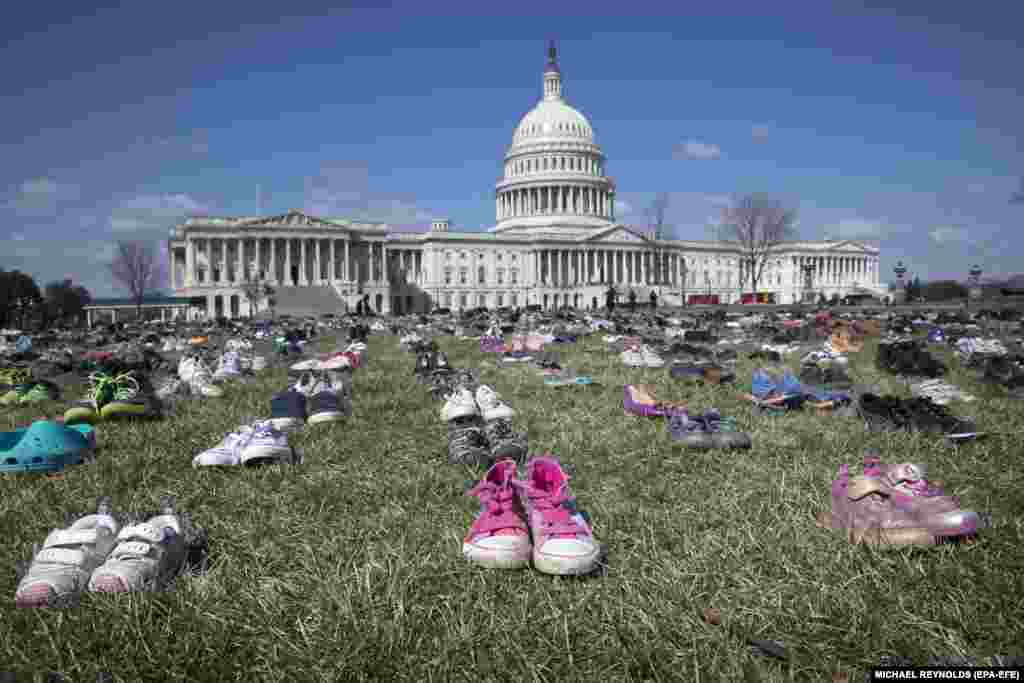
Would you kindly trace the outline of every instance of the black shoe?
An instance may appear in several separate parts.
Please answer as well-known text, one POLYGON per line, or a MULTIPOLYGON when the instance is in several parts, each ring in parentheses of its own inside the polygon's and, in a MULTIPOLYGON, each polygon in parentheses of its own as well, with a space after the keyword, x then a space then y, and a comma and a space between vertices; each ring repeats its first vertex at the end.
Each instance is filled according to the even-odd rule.
POLYGON ((899 400, 891 396, 882 397, 872 393, 863 393, 858 403, 858 412, 864 421, 869 431, 894 431, 902 426, 898 424, 896 414, 899 410, 899 400))

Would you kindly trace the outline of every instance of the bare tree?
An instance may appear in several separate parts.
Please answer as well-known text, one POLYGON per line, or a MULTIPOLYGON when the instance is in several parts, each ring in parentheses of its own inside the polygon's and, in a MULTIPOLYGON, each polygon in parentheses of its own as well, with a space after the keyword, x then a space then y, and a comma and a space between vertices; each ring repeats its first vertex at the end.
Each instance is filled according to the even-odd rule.
POLYGON ((141 309, 144 298, 148 293, 157 288, 160 280, 161 265, 155 244, 141 241, 118 241, 113 261, 109 265, 112 274, 117 282, 130 292, 131 297, 136 306, 136 320, 141 319, 141 309))
POLYGON ((648 224, 648 229, 653 235, 656 242, 654 246, 653 277, 653 282, 660 285, 662 281, 662 255, 659 242, 670 237, 669 233, 671 229, 666 222, 666 215, 669 204, 669 198, 668 193, 662 192, 657 195, 645 212, 648 224))
POLYGON ((741 266, 755 293, 772 252, 781 244, 792 237, 795 233, 796 211, 786 207, 779 201, 762 194, 750 194, 735 201, 732 206, 724 210, 720 233, 728 240, 737 242, 741 256, 741 266))

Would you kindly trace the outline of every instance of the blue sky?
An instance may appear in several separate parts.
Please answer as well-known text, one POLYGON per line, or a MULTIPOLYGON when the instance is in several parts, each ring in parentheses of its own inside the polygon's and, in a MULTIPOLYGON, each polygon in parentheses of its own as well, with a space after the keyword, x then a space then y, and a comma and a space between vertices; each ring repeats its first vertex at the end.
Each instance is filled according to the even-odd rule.
POLYGON ((565 98, 590 119, 618 188, 619 216, 624 224, 644 225, 644 210, 658 193, 669 192, 669 219, 679 238, 706 239, 727 198, 754 191, 770 193, 797 208, 803 238, 864 238, 881 244, 884 274, 900 259, 923 278, 962 277, 975 261, 992 275, 1024 271, 1024 203, 1010 203, 1024 175, 1023 3, 1002 0, 981 3, 901 1, 899 14, 879 2, 797 2, 635 3, 510 3, 507 12, 485 3, 397 3, 383 10, 369 4, 180 2, 75 4, 75 17, 49 3, 24 3, 8 11, 0 31, 0 62, 6 66, 0 97, 0 267, 24 269, 43 281, 70 276, 100 296, 117 294, 105 267, 116 239, 157 239, 186 214, 249 215, 303 208, 314 213, 413 225, 448 216, 456 229, 479 230, 494 224, 493 188, 514 126, 539 98, 548 39, 557 39, 565 98))

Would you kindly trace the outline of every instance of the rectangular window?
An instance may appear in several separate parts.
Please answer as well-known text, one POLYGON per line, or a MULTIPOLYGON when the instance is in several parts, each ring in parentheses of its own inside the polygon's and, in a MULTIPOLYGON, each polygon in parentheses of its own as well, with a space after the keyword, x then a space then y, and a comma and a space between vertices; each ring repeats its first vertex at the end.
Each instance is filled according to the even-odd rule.
POLYGON ((486 307, 486 296, 482 294, 478 295, 478 301, 477 303, 478 307, 486 307))
POLYGON ((518 278, 518 270, 514 268, 510 270, 510 283, 514 285, 517 284, 518 278))
POLYGON ((511 294, 510 295, 510 306, 514 307, 518 306, 518 301, 517 294, 513 293, 511 294))
POLYGON ((444 303, 445 307, 450 308, 452 304, 452 294, 447 292, 444 296, 444 303))
POLYGON ((503 295, 499 293, 499 294, 496 295, 496 304, 499 308, 504 306, 504 300, 503 295))
POLYGON ((452 274, 451 269, 445 269, 445 283, 446 285, 450 285, 452 281, 452 274))
POLYGON ((481 265, 478 269, 478 284, 484 284, 486 281, 485 272, 485 268, 481 265))
POLYGON ((464 285, 467 284, 467 270, 464 268, 460 270, 460 284, 464 285))
POLYGON ((504 269, 498 268, 496 271, 496 281, 498 285, 503 284, 504 280, 504 269))
POLYGON ((463 308, 467 308, 467 296, 466 294, 462 294, 461 296, 460 294, 460 307, 463 308))

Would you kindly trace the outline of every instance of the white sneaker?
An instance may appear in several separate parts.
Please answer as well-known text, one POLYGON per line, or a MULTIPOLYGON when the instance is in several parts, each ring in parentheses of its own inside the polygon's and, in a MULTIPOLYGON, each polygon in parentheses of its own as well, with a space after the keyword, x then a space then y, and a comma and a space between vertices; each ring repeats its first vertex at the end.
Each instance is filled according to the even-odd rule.
POLYGON ((164 401, 183 395, 189 394, 189 388, 188 384, 177 377, 168 377, 168 378, 156 388, 154 394, 157 399, 164 401))
POLYGON ((237 351, 226 351, 220 357, 217 370, 213 375, 213 380, 218 381, 235 378, 241 376, 241 365, 239 355, 237 351))
POLYGON ((665 365, 665 361, 652 349, 644 344, 641 348, 640 352, 643 363, 646 367, 655 368, 663 367, 665 365))
POLYGON ((317 382, 312 373, 307 372, 300 376, 294 386, 294 390, 304 395, 308 398, 312 396, 317 386, 317 382))
POLYGON ((300 464, 301 460, 293 448, 289 445, 287 435, 274 427, 268 420, 253 424, 251 428, 249 438, 242 447, 240 453, 240 464, 250 466, 275 463, 288 464, 300 464))
POLYGON ((36 554, 28 571, 16 590, 15 601, 18 607, 37 607, 51 605, 58 599, 76 595, 85 589, 95 568, 101 565, 115 546, 119 525, 113 516, 109 500, 100 502, 97 513, 88 515, 75 522, 67 529, 55 530, 48 535, 41 550, 36 554))
POLYGON ((161 514, 143 523, 123 528, 117 536, 118 543, 102 565, 94 571, 89 582, 89 590, 93 592, 125 592, 140 591, 153 588, 159 581, 173 579, 184 566, 187 559, 187 549, 180 520, 173 507, 165 506, 161 514))
POLYGON ((446 401, 441 410, 441 419, 446 422, 450 421, 457 418, 471 416, 480 414, 479 408, 472 392, 468 389, 464 387, 459 387, 456 391, 446 397, 446 401))
POLYGON ((485 421, 490 421, 496 419, 510 419, 515 415, 515 411, 501 399, 499 395, 491 388, 485 385, 481 385, 477 388, 475 400, 479 407, 481 415, 485 421))
MULTIPOLYGON (((186 372, 182 377, 183 381, 188 383, 190 391, 195 394, 207 397, 222 397, 224 394, 223 389, 213 384, 211 374, 209 370, 202 361, 197 358, 192 358, 190 363, 186 366, 186 372)), ((183 374, 179 365, 179 375, 183 374)))
POLYGON ((634 349, 627 349, 620 354, 623 364, 629 367, 642 367, 646 364, 645 359, 641 351, 634 349))
POLYGON ((252 428, 247 426, 240 426, 233 432, 227 434, 221 443, 195 456, 193 460, 193 467, 212 466, 235 466, 241 464, 241 453, 242 449, 251 436, 252 428))

